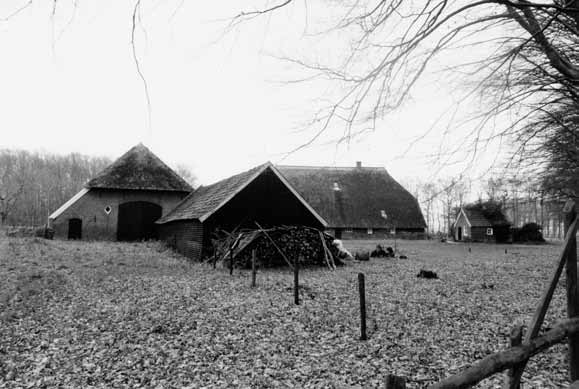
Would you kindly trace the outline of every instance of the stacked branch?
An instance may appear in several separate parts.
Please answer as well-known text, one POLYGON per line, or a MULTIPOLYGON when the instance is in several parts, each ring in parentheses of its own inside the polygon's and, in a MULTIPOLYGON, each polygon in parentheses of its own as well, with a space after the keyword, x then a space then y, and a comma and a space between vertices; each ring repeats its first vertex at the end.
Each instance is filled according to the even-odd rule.
POLYGON ((214 249, 217 260, 229 261, 232 255, 235 267, 244 268, 251 268, 252 258, 252 251, 255 250, 259 266, 268 267, 293 266, 294 260, 299 259, 300 266, 326 266, 332 269, 344 263, 338 258, 338 251, 332 243, 334 239, 332 236, 314 228, 302 226, 282 226, 267 229, 259 228, 252 230, 243 230, 236 233, 226 234, 220 238, 213 240, 214 249))

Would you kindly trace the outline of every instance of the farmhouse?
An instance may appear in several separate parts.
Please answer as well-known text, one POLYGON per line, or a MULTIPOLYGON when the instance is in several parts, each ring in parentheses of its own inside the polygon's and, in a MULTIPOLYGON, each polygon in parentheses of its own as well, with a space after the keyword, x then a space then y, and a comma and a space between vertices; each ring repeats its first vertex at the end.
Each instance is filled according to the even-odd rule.
POLYGON ((288 182, 275 166, 268 162, 252 169, 205 187, 201 187, 194 191, 174 209, 157 221, 160 237, 181 253, 197 260, 211 251, 211 239, 218 230, 232 231, 247 228, 256 229, 258 224, 264 228, 282 225, 303 225, 324 229, 328 224, 288 182))
POLYGON ((453 226, 455 241, 489 242, 504 242, 508 240, 510 236, 509 228, 509 224, 502 213, 496 210, 492 212, 477 206, 466 206, 460 208, 453 226))
POLYGON ((403 236, 423 238, 426 225, 417 200, 381 167, 363 167, 360 161, 354 167, 329 167, 277 166, 279 170, 296 190, 328 223, 327 229, 338 239, 358 238, 382 238, 393 233, 403 236))
POLYGON ((154 221, 172 209, 192 191, 192 187, 141 143, 127 152, 90 181, 72 198, 49 216, 49 227, 55 231, 55 237, 73 239, 137 240, 157 238, 154 221))

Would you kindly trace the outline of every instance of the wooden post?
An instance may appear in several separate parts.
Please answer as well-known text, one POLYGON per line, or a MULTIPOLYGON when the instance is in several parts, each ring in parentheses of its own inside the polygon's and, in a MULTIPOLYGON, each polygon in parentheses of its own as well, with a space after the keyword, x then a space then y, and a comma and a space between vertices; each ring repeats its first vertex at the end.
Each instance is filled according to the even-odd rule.
POLYGON ((299 305, 299 258, 297 255, 294 260, 294 301, 295 305, 299 305))
MULTIPOLYGON (((562 250, 556 262, 556 268, 552 278, 549 283, 547 288, 543 294, 541 300, 529 325, 524 337, 523 344, 529 343, 538 336, 539 332, 558 282, 566 263, 568 249, 571 241, 574 236, 576 228, 579 220, 575 219, 569 228, 574 232, 572 233, 567 233, 565 239, 562 250)), ((514 369, 513 380, 519 383, 528 360, 525 360, 515 366, 514 369)))
MULTIPOLYGON (((568 318, 572 318, 579 317, 579 298, 577 292, 577 252, 576 227, 571 233, 571 238, 566 255, 566 280, 567 302, 567 312, 568 318)), ((570 336, 568 340, 569 350, 569 359, 570 381, 574 381, 579 380, 579 334, 575 334, 570 336)), ((577 216, 575 204, 572 200, 568 200, 564 207, 565 219, 565 233, 567 234, 571 225, 577 216)))
MULTIPOLYGON (((520 387, 519 379, 515 378, 517 374, 516 369, 509 369, 506 373, 503 388, 506 389, 519 389, 520 387)), ((509 336, 510 342, 510 347, 515 347, 521 345, 522 341, 523 329, 523 325, 517 325, 511 329, 509 336)))
POLYGON ((404 377, 401 377, 393 375, 388 375, 386 379, 386 389, 405 389, 406 387, 406 381, 404 377))
POLYGON ((233 250, 234 249, 230 248, 230 259, 229 266, 230 274, 231 276, 233 275, 234 261, 233 250))
POLYGON ((359 291, 360 307, 360 319, 361 317, 360 324, 361 333, 360 340, 367 340, 366 323, 366 312, 365 289, 365 277, 363 273, 359 273, 358 276, 359 291))
POLYGON ((252 251, 252 280, 251 287, 256 287, 256 251, 254 248, 252 251))

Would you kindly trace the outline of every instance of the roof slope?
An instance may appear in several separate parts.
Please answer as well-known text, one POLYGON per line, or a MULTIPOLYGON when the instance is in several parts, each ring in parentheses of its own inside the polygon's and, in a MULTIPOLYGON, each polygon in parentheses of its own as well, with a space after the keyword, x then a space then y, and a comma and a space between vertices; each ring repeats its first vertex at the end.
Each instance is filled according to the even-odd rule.
POLYGON ((189 195, 179 204, 167 214, 156 222, 160 224, 177 220, 194 219, 198 219, 210 212, 215 210, 233 194, 240 190, 258 174, 264 169, 267 164, 263 164, 247 171, 233 176, 208 186, 201 186, 189 195))
POLYGON ((238 193, 260 175, 270 167, 273 171, 288 188, 323 225, 327 224, 305 201, 291 186, 270 162, 263 164, 242 173, 230 177, 213 184, 205 187, 201 186, 189 195, 171 211, 156 222, 159 224, 167 223, 171 221, 197 219, 203 221, 234 197, 238 193))
POLYGON ((326 167, 277 166, 278 169, 302 196, 328 223, 330 227, 348 228, 390 228, 394 226, 398 228, 425 228, 426 226, 422 213, 416 199, 387 173, 386 169, 373 167, 348 167, 342 168, 326 167), (383 210, 386 217, 381 214, 383 210))
POLYGON ((119 189, 171 191, 190 192, 192 187, 145 146, 141 142, 128 151, 86 184, 86 188, 119 189))
POLYGON ((469 222, 471 227, 492 227, 493 224, 486 218, 481 210, 469 208, 463 208, 464 213, 467 218, 469 222))
POLYGON ((477 227, 492 227, 506 226, 510 225, 502 210, 502 205, 496 201, 488 201, 475 203, 463 206, 463 209, 472 226, 477 227))

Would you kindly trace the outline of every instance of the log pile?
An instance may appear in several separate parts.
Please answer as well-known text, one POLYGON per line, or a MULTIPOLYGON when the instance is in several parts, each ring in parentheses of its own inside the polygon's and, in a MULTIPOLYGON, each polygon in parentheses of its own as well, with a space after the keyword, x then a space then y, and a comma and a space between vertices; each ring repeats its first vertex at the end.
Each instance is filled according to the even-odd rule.
POLYGON ((255 248, 258 265, 262 267, 268 267, 291 266, 296 259, 300 259, 300 266, 326 266, 332 268, 343 263, 339 258, 337 248, 331 243, 335 240, 332 236, 314 228, 302 226, 281 226, 268 229, 258 228, 254 230, 244 230, 213 241, 216 256, 215 260, 221 260, 228 263, 233 255, 234 266, 240 268, 251 268, 252 252, 255 248))

